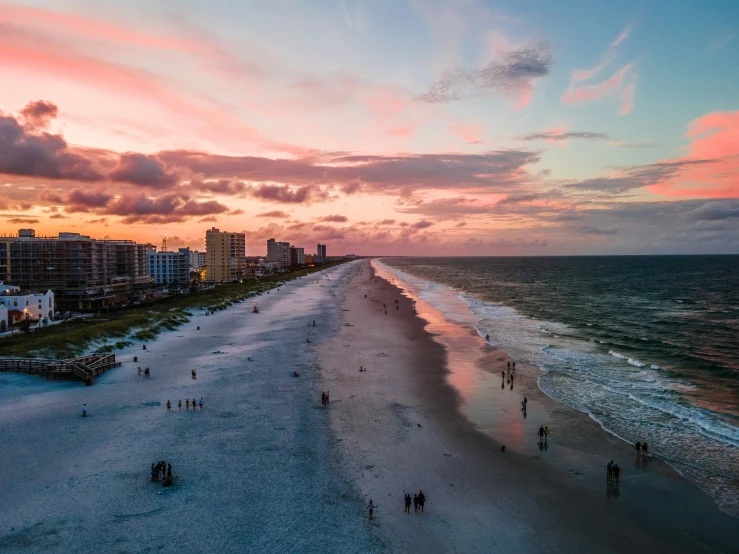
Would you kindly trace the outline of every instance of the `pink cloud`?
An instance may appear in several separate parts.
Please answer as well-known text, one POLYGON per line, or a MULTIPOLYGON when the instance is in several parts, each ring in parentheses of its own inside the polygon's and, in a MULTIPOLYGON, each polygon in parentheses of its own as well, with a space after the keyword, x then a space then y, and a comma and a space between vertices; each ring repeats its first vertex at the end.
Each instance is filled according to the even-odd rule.
POLYGON ((626 85, 623 90, 621 95, 621 99, 622 105, 619 111, 619 115, 625 115, 631 112, 634 106, 634 91, 635 85, 633 83, 626 85))
POLYGON ((166 50, 191 54, 208 61, 210 68, 226 76, 247 76, 251 77, 264 75, 265 69, 236 58, 215 40, 205 40, 202 36, 179 37, 165 34, 159 27, 155 32, 148 33, 118 24, 67 13, 37 8, 10 5, 3 7, 3 11, 0 15, 0 23, 19 28, 36 28, 42 31, 45 35, 60 34, 99 44, 166 50))
POLYGON ((625 27, 620 34, 611 44, 612 47, 615 47, 619 45, 630 36, 631 29, 634 23, 629 23, 625 27))
POLYGON ((598 193, 619 194, 643 188, 657 194, 670 197, 739 198, 739 111, 710 113, 698 118, 691 123, 685 136, 692 139, 686 150, 686 156, 658 161, 647 165, 629 167, 605 176, 592 178, 568 185, 568 189, 593 191, 598 193))
POLYGON ((615 73, 607 80, 597 84, 566 89, 561 99, 564 104, 573 105, 577 105, 599 99, 605 96, 612 95, 618 92, 621 88, 624 78, 632 66, 628 64, 615 73))
POLYGON ((470 144, 477 144, 481 142, 481 137, 484 129, 482 123, 465 124, 463 123, 456 123, 449 126, 450 131, 454 133, 463 141, 470 144))

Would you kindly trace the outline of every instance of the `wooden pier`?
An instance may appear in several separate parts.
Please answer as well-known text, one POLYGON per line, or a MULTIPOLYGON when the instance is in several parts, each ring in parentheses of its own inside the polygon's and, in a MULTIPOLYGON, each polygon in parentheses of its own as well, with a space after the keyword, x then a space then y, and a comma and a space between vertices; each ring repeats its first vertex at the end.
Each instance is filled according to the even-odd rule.
POLYGON ((97 376, 112 368, 120 366, 122 362, 116 362, 115 354, 95 354, 63 360, 42 359, 4 358, 0 359, 0 372, 20 372, 45 376, 47 380, 52 379, 76 379, 84 381, 88 385, 92 385, 97 376))

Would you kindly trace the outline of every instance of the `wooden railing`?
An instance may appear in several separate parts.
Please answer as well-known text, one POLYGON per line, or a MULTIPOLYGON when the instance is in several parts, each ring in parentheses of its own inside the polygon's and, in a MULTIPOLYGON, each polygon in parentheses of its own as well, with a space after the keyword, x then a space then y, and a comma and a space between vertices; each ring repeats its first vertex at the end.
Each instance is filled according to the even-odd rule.
POLYGON ((92 384, 95 377, 112 368, 120 366, 122 362, 116 362, 114 354, 105 354, 99 355, 95 354, 64 360, 56 360, 39 358, 35 359, 9 358, 0 358, 0 372, 19 372, 43 375, 48 379, 53 376, 59 379, 66 377, 73 377, 84 381, 88 384, 92 384))

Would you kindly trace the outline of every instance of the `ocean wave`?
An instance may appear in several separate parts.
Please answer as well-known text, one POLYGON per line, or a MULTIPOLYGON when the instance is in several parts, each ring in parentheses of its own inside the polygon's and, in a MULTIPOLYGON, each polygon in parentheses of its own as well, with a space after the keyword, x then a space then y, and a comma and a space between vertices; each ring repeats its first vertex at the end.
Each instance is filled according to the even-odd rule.
MULTIPOLYGON (((672 346, 665 337, 646 339, 650 335, 639 327, 623 324, 612 326, 603 332, 593 330, 589 325, 574 326, 542 318, 529 317, 510 305, 484 300, 461 288, 453 289, 405 273, 411 288, 421 290, 421 297, 454 322, 470 323, 481 337, 490 335, 490 342, 506 351, 515 359, 539 368, 543 372, 537 379, 540 389, 554 400, 586 414, 607 432, 629 443, 638 440, 649 440, 655 454, 674 463, 691 464, 694 469, 726 478, 737 456, 735 448, 739 447, 739 428, 720 414, 691 403, 690 392, 695 386, 662 369, 660 357, 669 354, 666 346, 672 346), (652 360, 658 363, 644 362, 637 358, 652 360)), ((685 326, 685 320, 675 321, 674 313, 666 312, 660 323, 685 326)), ((402 278, 400 270, 393 267, 389 270, 402 278)), ((673 309, 684 313, 684 307, 673 309)))

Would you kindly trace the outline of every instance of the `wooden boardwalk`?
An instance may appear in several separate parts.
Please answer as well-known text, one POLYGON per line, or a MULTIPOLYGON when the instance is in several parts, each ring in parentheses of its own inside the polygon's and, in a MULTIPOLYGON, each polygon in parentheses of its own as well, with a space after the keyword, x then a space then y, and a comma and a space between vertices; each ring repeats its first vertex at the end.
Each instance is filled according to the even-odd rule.
POLYGON ((33 359, 13 358, 0 358, 0 372, 20 372, 45 376, 47 380, 53 378, 58 380, 65 379, 76 379, 84 381, 88 385, 92 385, 97 376, 112 368, 120 366, 122 362, 116 362, 114 354, 95 354, 63 360, 57 360, 37 358, 33 359))

